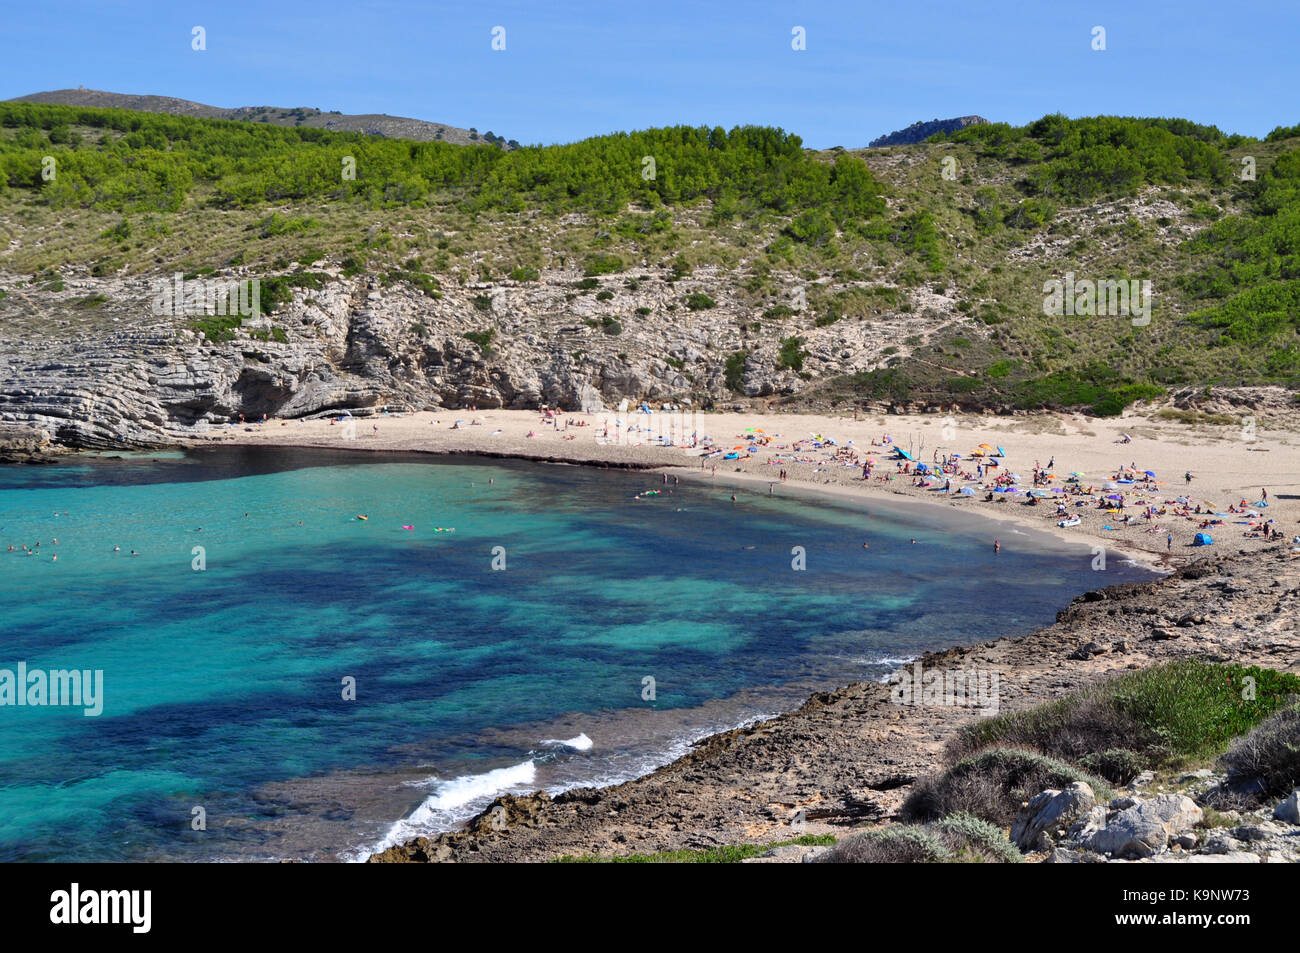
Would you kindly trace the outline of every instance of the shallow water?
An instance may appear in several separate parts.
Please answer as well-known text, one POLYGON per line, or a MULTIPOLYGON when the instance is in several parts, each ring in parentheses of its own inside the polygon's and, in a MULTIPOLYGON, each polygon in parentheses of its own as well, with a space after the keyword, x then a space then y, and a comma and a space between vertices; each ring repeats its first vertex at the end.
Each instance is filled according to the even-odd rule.
POLYGON ((172 458, 84 458, 59 467, 0 467, 0 668, 102 670, 104 711, 94 718, 73 707, 0 706, 0 860, 90 859, 346 858, 389 840, 456 824, 498 791, 621 780, 664 762, 691 738, 793 705, 814 686, 882 675, 921 651, 1030 631, 1083 590, 1147 575, 1114 559, 1100 580, 1087 549, 1029 533, 994 558, 988 523, 943 512, 768 496, 719 482, 665 488, 659 475, 462 458, 225 448, 172 458), (793 547, 803 547, 806 570, 792 569, 793 547), (355 679, 355 699, 345 699, 346 679, 355 679), (200 807, 207 830, 193 830, 200 807))

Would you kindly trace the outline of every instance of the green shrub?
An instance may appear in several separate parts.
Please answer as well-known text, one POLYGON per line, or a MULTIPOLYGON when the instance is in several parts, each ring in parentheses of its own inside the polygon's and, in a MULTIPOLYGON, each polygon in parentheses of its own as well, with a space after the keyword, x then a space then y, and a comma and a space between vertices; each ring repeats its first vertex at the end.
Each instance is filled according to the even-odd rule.
POLYGON ((1147 767, 1147 759, 1133 751, 1126 749, 1109 749, 1102 752, 1088 754, 1079 759, 1079 766, 1117 786, 1127 785, 1147 767))
POLYGON ((827 863, 940 863, 952 861, 956 856, 940 837, 921 827, 896 825, 846 837, 818 857, 818 862, 827 863))
POLYGON ((1022 854, 1001 829, 966 812, 956 812, 928 825, 928 829, 938 837, 953 853, 957 860, 974 860, 979 862, 1020 863, 1023 859, 1022 854))
POLYGON ((1048 788, 1062 788, 1076 781, 1088 782, 1099 800, 1109 800, 1114 794, 1103 780, 1062 762, 1034 752, 1007 748, 995 748, 965 758, 943 771, 918 781, 902 807, 902 818, 911 821, 936 820, 957 812, 965 812, 1001 827, 1009 826, 1025 801, 1048 788))
POLYGON ((797 336, 792 336, 781 340, 779 363, 780 367, 798 371, 803 370, 803 362, 807 352, 803 350, 803 339, 797 336))
POLYGON ((724 380, 727 387, 734 392, 741 392, 743 376, 749 352, 742 350, 733 353, 727 358, 724 369, 724 380))
POLYGON ((1219 763, 1227 771, 1229 784, 1255 782, 1261 783, 1264 795, 1275 796, 1285 795, 1300 786, 1300 705, 1279 710, 1258 724, 1245 735, 1233 741, 1219 763))
POLYGON ((537 268, 530 266, 518 266, 511 271, 510 276, 512 280, 520 283, 537 281, 541 275, 537 268))
POLYGON ((684 302, 689 310, 696 311, 710 309, 716 306, 716 302, 706 294, 697 292, 688 295, 684 298, 684 302))
POLYGON ((123 217, 117 224, 101 233, 99 237, 102 239, 124 241, 130 237, 132 233, 132 229, 128 220, 123 217))
POLYGON ((584 275, 589 276, 595 276, 620 272, 624 269, 624 262, 619 256, 612 254, 591 254, 584 261, 584 275))
POLYGON ((1286 704, 1293 694, 1300 693, 1300 676, 1251 666, 1225 665, 1195 660, 1182 660, 1119 675, 1045 705, 976 722, 964 728, 949 747, 952 758, 991 744, 1026 746, 1072 761, 1124 748, 1152 764, 1194 761, 1220 754, 1234 737, 1241 735, 1286 704), (1253 686, 1254 698, 1246 699, 1248 686, 1253 686))

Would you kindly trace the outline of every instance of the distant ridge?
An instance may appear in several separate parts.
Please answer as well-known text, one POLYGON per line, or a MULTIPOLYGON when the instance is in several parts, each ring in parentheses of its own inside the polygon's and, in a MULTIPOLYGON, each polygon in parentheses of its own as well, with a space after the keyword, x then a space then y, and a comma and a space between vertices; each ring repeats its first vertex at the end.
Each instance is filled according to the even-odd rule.
POLYGON ((485 133, 422 120, 378 114, 348 115, 306 107, 290 108, 263 106, 224 108, 165 96, 125 94, 80 88, 41 92, 18 97, 12 101, 132 110, 175 115, 265 123, 281 126, 323 128, 338 131, 362 132, 370 135, 425 141, 439 140, 455 144, 495 144, 504 149, 519 148, 518 142, 499 137, 489 131, 485 133))
POLYGON ((988 124, 989 120, 977 115, 971 115, 952 119, 937 119, 926 122, 918 122, 906 128, 878 138, 869 143, 869 148, 920 143, 938 133, 957 131, 971 125, 988 124))

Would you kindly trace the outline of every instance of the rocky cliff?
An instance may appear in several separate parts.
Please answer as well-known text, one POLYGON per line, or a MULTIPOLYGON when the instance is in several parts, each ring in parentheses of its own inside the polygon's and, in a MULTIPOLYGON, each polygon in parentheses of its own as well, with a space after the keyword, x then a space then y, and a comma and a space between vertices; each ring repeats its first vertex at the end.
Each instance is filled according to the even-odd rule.
POLYGON ((962 317, 936 298, 935 307, 884 315, 876 322, 841 322, 831 326, 757 332, 758 315, 731 297, 727 284, 704 269, 684 281, 653 274, 608 276, 583 290, 580 273, 545 273, 540 280, 448 287, 436 299, 405 283, 386 285, 372 277, 347 278, 328 268, 320 289, 298 290, 292 301, 270 317, 273 333, 238 327, 233 341, 208 341, 190 318, 152 315, 149 278, 68 277, 62 290, 35 290, 16 276, 0 276, 13 291, 0 307, 0 421, 43 429, 60 445, 90 448, 157 445, 243 416, 307 417, 345 408, 360 416, 384 407, 413 409, 559 406, 571 410, 615 406, 623 399, 704 407, 793 394, 827 376, 878 367, 904 341, 962 317), (799 337, 800 371, 783 365, 781 333, 799 337), (687 294, 706 291, 717 298, 715 307, 691 312, 682 302, 687 294))

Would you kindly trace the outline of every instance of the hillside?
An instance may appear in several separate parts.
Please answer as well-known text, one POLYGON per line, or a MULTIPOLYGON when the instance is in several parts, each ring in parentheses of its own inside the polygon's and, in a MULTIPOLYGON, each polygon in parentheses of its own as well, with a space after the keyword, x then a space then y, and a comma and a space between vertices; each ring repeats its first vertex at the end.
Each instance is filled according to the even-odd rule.
POLYGON ((506 148, 518 148, 519 144, 497 136, 489 130, 481 134, 477 131, 415 119, 377 114, 352 115, 306 107, 289 108, 268 106, 223 108, 171 97, 125 94, 79 88, 33 93, 9 101, 102 108, 113 108, 189 117, 257 122, 280 126, 316 128, 419 141, 442 141, 463 145, 487 143, 506 148))
POLYGON ((1077 408, 1113 415, 1135 400, 1209 402, 1226 388, 1268 388, 1271 395, 1300 387, 1300 128, 1279 129, 1261 142, 1180 120, 1046 117, 1025 127, 980 123, 915 146, 815 152, 781 129, 676 127, 604 136, 571 145, 514 150, 392 140, 327 130, 55 105, 0 103, 0 326, 0 420, 40 422, 70 441, 159 440, 174 428, 246 414, 308 415, 333 408, 585 405, 642 399, 710 406, 751 402, 823 407, 1077 408), (243 327, 238 317, 157 315, 150 310, 152 280, 181 272, 188 278, 258 279, 270 326, 243 327), (1044 313, 1046 281, 1149 280, 1154 300, 1145 325, 1123 316, 1044 313), (94 401, 110 406, 89 423, 85 410, 94 401), (42 179, 44 157, 55 159, 57 175, 42 179), (338 172, 350 156, 355 177, 338 172))

